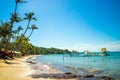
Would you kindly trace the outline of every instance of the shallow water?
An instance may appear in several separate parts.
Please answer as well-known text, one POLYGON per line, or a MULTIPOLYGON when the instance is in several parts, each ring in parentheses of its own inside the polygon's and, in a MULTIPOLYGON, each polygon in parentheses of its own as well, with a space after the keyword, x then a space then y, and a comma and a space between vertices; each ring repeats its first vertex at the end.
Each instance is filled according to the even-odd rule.
POLYGON ((44 63, 45 63, 52 67, 60 70, 66 72, 72 72, 76 74, 86 75, 87 74, 94 74, 100 76, 98 75, 110 76, 114 78, 120 78, 120 52, 109 52, 110 55, 105 57, 106 56, 102 57, 97 56, 89 57, 71 57, 67 54, 55 54, 40 56, 36 57, 36 60, 41 62, 44 63))

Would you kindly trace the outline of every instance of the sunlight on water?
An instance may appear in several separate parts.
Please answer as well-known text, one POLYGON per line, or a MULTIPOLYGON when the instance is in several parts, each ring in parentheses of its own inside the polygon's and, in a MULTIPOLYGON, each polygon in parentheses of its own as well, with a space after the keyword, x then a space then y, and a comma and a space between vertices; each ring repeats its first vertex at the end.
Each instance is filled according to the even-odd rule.
POLYGON ((88 74, 103 75, 115 77, 119 77, 120 75, 120 53, 116 52, 117 53, 113 52, 108 53, 111 55, 107 56, 101 57, 96 56, 95 58, 95 56, 91 57, 71 57, 67 54, 55 54, 47 55, 36 57, 37 61, 39 61, 43 63, 45 63, 49 65, 50 65, 50 66, 65 72, 69 71, 74 73, 83 75, 88 74))

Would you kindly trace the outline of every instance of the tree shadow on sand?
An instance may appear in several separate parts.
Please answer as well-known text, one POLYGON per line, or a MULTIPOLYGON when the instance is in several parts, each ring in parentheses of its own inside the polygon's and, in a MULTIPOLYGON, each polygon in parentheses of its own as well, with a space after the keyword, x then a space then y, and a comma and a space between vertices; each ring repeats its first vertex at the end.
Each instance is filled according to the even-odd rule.
POLYGON ((20 64, 20 63, 8 61, 5 60, 5 63, 8 64, 20 64))

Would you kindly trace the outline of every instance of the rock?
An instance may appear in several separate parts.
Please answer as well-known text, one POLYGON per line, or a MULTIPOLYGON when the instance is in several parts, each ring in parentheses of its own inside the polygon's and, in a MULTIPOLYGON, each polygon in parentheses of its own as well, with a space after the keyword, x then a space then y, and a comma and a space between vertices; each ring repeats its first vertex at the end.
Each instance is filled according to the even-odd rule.
POLYGON ((52 74, 34 74, 30 76, 33 78, 46 78, 59 79, 65 79, 76 78, 80 77, 80 75, 76 75, 72 73, 68 72, 69 73, 64 73, 52 74))
POLYGON ((74 74, 70 72, 65 72, 66 75, 74 74))
POLYGON ((102 76, 102 79, 105 80, 111 80, 112 78, 108 76, 102 76))
POLYGON ((95 76, 92 74, 88 75, 86 75, 85 78, 90 78, 95 76))
POLYGON ((32 64, 36 64, 36 62, 29 60, 28 60, 25 62, 32 64))

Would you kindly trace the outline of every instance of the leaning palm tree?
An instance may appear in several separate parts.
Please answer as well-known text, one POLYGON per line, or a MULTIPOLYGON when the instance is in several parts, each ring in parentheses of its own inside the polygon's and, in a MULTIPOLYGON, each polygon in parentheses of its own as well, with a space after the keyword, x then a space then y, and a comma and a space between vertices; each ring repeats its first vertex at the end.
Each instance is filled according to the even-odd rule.
MULTIPOLYGON (((10 21, 10 34, 8 35, 8 39, 7 46, 11 45, 10 44, 10 41, 12 38, 13 26, 15 22, 19 22, 20 21, 19 18, 17 14, 17 8, 19 3, 24 3, 26 1, 20 0, 15 0, 15 7, 14 11, 11 16, 10 21)), ((8 49, 7 47, 6 51, 8 49)))
POLYGON ((7 47, 6 46, 7 49, 6 50, 8 50, 8 48, 9 48, 11 39, 13 39, 13 34, 15 33, 12 33, 16 31, 14 29, 13 31, 13 26, 14 22, 20 22, 21 21, 20 17, 17 17, 19 16, 15 13, 13 14, 11 14, 10 23, 10 34, 8 34, 8 42, 6 43, 7 47))
POLYGON ((34 17, 34 13, 32 12, 28 13, 25 13, 25 17, 24 20, 28 20, 28 23, 24 33, 22 34, 25 35, 27 31, 29 28, 29 27, 31 20, 36 20, 34 21, 38 20, 34 17))
POLYGON ((35 29, 38 29, 38 26, 37 28, 35 24, 31 26, 31 30, 32 29, 30 34, 27 38, 29 39, 35 29))
POLYGON ((18 4, 21 3, 25 3, 27 1, 19 0, 15 0, 15 7, 14 11, 11 15, 10 21, 11 25, 10 27, 12 28, 10 28, 11 34, 9 34, 9 40, 11 38, 12 30, 14 22, 18 22, 21 21, 20 17, 18 17, 17 10, 18 4))
POLYGON ((15 7, 14 11, 11 16, 10 20, 11 26, 11 33, 12 35, 12 30, 14 22, 19 22, 20 20, 18 19, 20 19, 17 14, 17 8, 19 3, 25 3, 27 1, 19 0, 15 0, 15 7))
POLYGON ((15 0, 15 8, 13 13, 10 19, 11 20, 10 24, 11 22, 11 32, 12 34, 12 30, 14 22, 18 22, 20 20, 17 20, 18 17, 17 12, 17 8, 19 3, 26 3, 26 1, 22 0, 15 0))

